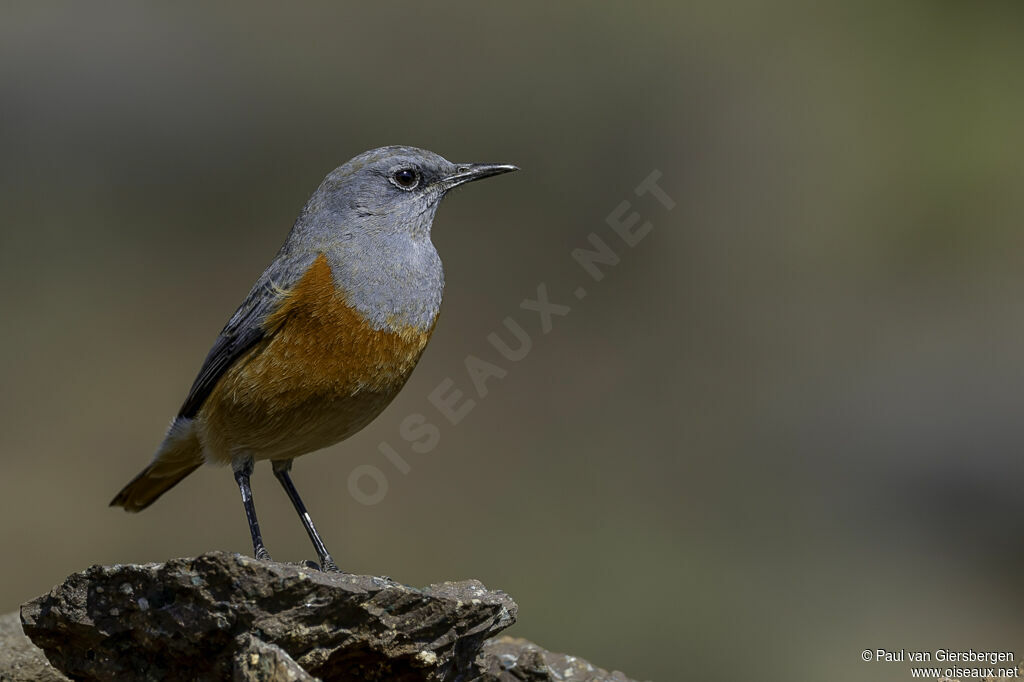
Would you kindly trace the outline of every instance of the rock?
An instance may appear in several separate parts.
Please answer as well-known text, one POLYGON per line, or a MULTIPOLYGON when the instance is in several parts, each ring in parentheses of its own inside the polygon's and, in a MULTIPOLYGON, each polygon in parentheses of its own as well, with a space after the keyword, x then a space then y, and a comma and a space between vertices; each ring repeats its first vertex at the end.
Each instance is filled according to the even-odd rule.
POLYGON ((506 636, 486 641, 476 662, 481 682, 636 682, 619 671, 609 672, 597 667, 578 657, 550 652, 527 640, 506 636))
POLYGON ((20 611, 25 634, 44 651, 51 663, 70 678, 96 680, 192 679, 197 680, 302 680, 314 676, 326 680, 394 680, 400 682, 469 679, 480 676, 474 662, 485 640, 514 622, 517 606, 505 593, 488 590, 475 580, 435 585, 419 590, 385 578, 327 573, 215 551, 192 559, 177 559, 162 564, 97 566, 73 575, 46 595, 26 603, 20 611))
POLYGON ((237 555, 216 552, 162 564, 97 566, 69 577, 64 583, 22 607, 23 635, 16 613, 0 617, 0 682, 66 682, 68 678, 88 680, 233 680, 237 682, 310 682, 316 680, 394 680, 400 682, 633 682, 620 672, 610 673, 576 657, 549 652, 527 640, 507 637, 487 639, 514 622, 517 606, 504 592, 488 590, 477 581, 444 583, 417 590, 386 578, 322 573, 307 566, 264 562, 237 555))
POLYGON ((52 667, 40 650, 25 636, 17 612, 0 616, 0 682, 67 682, 68 678, 52 667))
POLYGON ((233 658, 233 682, 312 682, 317 680, 304 670, 284 651, 278 646, 264 642, 250 634, 241 637, 238 642, 237 651, 233 658))

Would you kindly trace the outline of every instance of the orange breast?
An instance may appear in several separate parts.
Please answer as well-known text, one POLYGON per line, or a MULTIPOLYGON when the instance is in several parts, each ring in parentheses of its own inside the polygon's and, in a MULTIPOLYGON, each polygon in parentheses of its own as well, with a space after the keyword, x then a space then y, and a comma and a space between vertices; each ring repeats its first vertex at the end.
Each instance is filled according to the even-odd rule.
POLYGON ((343 293, 336 288, 328 262, 322 253, 295 287, 286 293, 280 306, 264 323, 268 336, 233 365, 219 381, 198 415, 199 433, 207 458, 228 462, 236 454, 250 454, 257 459, 289 458, 328 446, 358 431, 381 412, 406 381, 424 350, 432 330, 403 329, 388 332, 371 328, 357 311, 347 305, 343 293))

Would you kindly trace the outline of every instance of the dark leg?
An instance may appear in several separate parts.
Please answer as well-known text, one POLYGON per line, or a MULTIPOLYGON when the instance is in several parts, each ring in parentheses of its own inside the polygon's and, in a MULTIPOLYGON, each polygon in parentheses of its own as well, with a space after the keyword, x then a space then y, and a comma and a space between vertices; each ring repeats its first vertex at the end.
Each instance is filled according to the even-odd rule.
POLYGON ((293 460, 287 460, 273 461, 273 472, 283 487, 296 510, 317 553, 323 571, 339 572, 339 570, 318 534, 309 515, 290 478, 289 472, 293 460))
POLYGON ((253 542, 255 557, 261 560, 272 560, 263 543, 250 488, 250 477, 253 471, 253 460, 250 456, 243 459, 236 459, 233 463, 234 476, 240 491, 253 542))

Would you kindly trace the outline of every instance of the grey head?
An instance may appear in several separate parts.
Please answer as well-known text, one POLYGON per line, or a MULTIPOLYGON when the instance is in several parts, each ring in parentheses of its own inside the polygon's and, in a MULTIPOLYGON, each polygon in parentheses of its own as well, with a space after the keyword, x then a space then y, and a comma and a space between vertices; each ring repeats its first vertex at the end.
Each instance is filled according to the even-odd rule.
POLYGON ((455 187, 480 179, 516 170, 512 164, 454 163, 432 152, 408 146, 390 146, 367 151, 331 172, 309 199, 267 275, 279 286, 302 274, 315 257, 322 252, 330 264, 336 282, 350 304, 376 329, 418 328, 431 328, 440 306, 444 280, 440 259, 430 239, 432 222, 442 198, 455 187))

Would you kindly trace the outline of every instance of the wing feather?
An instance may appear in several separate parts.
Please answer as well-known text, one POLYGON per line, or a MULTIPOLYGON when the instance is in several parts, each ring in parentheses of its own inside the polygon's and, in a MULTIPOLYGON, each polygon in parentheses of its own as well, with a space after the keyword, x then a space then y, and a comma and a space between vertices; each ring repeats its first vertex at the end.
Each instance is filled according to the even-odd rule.
POLYGON ((301 277, 313 259, 313 254, 282 265, 283 260, 280 255, 258 280, 243 303, 236 311, 220 333, 208 354, 178 414, 179 418, 194 418, 221 378, 245 353, 261 341, 267 334, 264 324, 268 316, 276 310, 284 295, 301 277))

